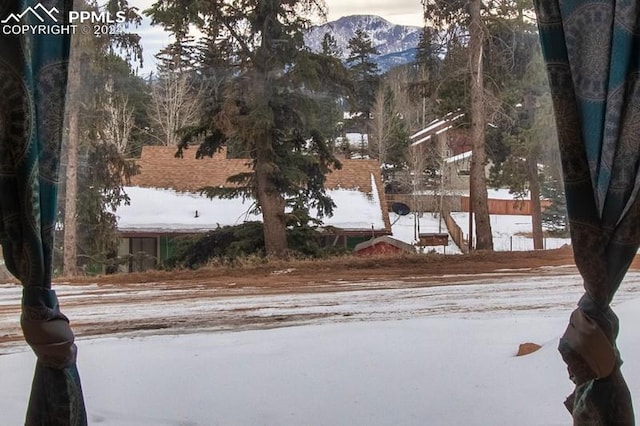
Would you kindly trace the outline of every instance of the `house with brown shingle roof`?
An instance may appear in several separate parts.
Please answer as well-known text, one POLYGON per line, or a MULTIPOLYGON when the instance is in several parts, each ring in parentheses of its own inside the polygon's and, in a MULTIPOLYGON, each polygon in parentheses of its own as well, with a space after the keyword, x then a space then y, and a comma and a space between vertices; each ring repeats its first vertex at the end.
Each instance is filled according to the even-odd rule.
MULTIPOLYGON (((116 213, 121 241, 119 256, 144 253, 148 256, 132 256, 141 260, 131 265, 130 270, 146 269, 156 263, 161 263, 173 254, 175 236, 202 233, 226 226, 261 220, 261 214, 254 211, 255 201, 251 199, 210 199, 199 193, 203 187, 229 187, 228 177, 250 170, 249 159, 227 159, 226 150, 217 153, 211 158, 196 159, 194 152, 187 150, 182 158, 175 158, 176 149, 172 147, 144 146, 140 160, 136 160, 140 173, 132 178, 130 186, 124 187, 131 203, 119 207, 116 213)), ((332 216, 322 218, 326 244, 353 248, 356 244, 374 237, 392 234, 379 166, 376 160, 341 160, 342 169, 333 171, 327 175, 326 190, 336 205, 332 216)))

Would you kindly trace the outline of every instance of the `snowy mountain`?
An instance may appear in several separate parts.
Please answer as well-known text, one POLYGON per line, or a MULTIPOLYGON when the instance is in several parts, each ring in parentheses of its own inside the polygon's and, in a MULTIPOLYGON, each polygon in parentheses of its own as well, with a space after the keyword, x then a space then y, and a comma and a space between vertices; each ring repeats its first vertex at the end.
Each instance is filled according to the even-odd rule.
POLYGON ((356 29, 361 28, 367 32, 377 50, 381 54, 375 59, 383 73, 390 68, 410 62, 414 59, 416 50, 422 31, 420 27, 396 25, 378 16, 370 15, 354 15, 340 18, 335 21, 318 26, 314 26, 305 37, 306 44, 314 51, 321 52, 321 44, 325 34, 330 33, 335 39, 342 53, 342 59, 346 58, 349 54, 347 47, 349 40, 354 37, 356 29))

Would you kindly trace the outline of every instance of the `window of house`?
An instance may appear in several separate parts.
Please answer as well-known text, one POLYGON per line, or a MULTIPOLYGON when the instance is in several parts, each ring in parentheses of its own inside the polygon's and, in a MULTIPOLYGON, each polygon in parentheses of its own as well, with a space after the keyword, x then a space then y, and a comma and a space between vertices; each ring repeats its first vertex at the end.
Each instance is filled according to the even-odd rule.
POLYGON ((140 272, 155 268, 157 261, 157 238, 153 237, 138 237, 136 238, 130 238, 130 254, 132 255, 129 266, 130 272, 140 272))

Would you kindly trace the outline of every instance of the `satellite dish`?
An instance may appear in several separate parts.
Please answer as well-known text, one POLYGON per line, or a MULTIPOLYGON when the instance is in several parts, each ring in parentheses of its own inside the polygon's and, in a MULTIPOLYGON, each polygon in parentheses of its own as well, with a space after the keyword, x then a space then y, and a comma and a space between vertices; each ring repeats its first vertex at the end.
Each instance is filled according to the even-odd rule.
POLYGON ((411 210, 410 210, 409 206, 403 203, 399 202, 396 202, 392 204, 391 208, 393 212, 400 216, 404 216, 409 214, 411 210))

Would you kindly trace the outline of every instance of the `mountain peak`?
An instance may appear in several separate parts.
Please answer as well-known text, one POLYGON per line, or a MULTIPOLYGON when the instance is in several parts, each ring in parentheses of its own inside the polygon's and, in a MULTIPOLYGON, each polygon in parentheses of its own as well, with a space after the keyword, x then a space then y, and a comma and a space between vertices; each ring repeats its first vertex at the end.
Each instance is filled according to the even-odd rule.
POLYGON ((359 14, 357 15, 352 15, 344 16, 339 18, 334 22, 338 23, 342 23, 350 21, 367 22, 383 22, 392 25, 394 25, 384 18, 377 15, 365 14, 359 14))
POLYGON ((306 44, 312 50, 318 52, 322 50, 322 42, 325 34, 329 33, 335 38, 338 48, 342 51, 341 59, 345 59, 349 56, 348 45, 349 40, 353 38, 357 29, 362 29, 370 38, 374 47, 379 51, 379 59, 386 57, 394 58, 392 64, 385 65, 379 62, 379 68, 384 71, 393 66, 412 61, 422 32, 422 28, 413 26, 396 25, 377 15, 352 15, 342 17, 334 21, 312 27, 305 37, 306 44), (398 61, 398 57, 405 58, 398 61))

